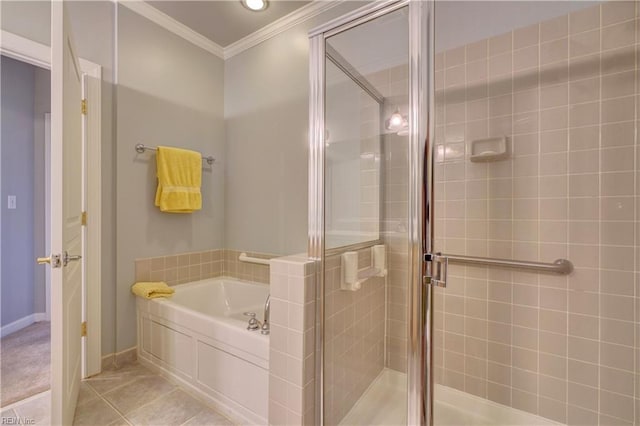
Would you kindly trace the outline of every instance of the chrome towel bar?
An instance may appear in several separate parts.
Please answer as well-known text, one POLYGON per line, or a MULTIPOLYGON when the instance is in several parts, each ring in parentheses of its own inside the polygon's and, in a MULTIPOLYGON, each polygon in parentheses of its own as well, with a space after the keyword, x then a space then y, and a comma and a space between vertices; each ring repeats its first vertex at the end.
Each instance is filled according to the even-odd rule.
MULTIPOLYGON (((148 150, 155 151, 157 151, 157 147, 152 147, 144 145, 144 144, 139 143, 135 145, 135 151, 139 153, 143 153, 148 150)), ((216 159, 212 156, 206 156, 202 155, 202 160, 206 161, 209 165, 212 165, 216 159)))
POLYGON ((568 259, 558 259, 551 263, 492 258, 476 257, 471 256, 444 254, 432 254, 430 259, 425 258, 425 260, 431 260, 431 258, 438 258, 453 263, 484 266, 492 266, 497 267, 528 270, 529 271, 554 273, 562 275, 566 275, 571 273, 573 269, 573 265, 568 259))

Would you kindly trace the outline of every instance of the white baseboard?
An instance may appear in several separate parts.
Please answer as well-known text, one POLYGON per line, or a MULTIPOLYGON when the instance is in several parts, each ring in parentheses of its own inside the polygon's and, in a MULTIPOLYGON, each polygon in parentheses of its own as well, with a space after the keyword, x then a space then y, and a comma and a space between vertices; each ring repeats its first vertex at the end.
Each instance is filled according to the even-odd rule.
POLYGON ((0 337, 4 337, 15 332, 20 330, 36 322, 46 321, 46 313, 35 313, 24 317, 17 320, 9 324, 5 325, 0 328, 0 337))

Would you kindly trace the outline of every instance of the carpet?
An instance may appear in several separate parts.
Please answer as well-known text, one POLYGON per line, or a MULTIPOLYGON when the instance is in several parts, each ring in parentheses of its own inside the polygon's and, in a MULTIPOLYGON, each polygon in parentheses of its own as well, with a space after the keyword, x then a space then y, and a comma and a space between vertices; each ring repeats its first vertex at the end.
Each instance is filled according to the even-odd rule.
POLYGON ((11 404, 50 389, 50 322, 38 322, 5 337, 0 340, 0 408, 11 404))

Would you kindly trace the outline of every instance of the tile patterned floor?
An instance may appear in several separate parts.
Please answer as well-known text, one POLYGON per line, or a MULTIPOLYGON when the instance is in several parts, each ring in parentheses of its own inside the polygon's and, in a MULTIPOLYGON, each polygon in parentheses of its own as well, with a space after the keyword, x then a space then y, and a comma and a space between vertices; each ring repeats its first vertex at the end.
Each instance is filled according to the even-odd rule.
MULTIPOLYGON (((82 382, 73 425, 82 426, 119 426, 123 425, 176 426, 229 426, 234 425, 228 419, 211 409, 202 402, 192 397, 180 388, 137 363, 132 363, 119 369, 109 370, 82 382)), ((45 392, 35 397, 9 407, 0 413, 0 417, 30 419, 37 425, 49 425, 50 407, 50 392, 45 392)))

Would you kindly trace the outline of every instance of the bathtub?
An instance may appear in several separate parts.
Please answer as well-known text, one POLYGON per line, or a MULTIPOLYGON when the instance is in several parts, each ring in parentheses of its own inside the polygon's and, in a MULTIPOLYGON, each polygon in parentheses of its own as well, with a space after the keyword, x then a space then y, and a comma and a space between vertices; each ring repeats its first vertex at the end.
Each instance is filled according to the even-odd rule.
POLYGON ((138 357, 140 363, 179 383, 208 402, 238 424, 267 424, 268 412, 269 336, 246 329, 248 318, 242 314, 247 311, 256 312, 256 318, 262 321, 265 301, 269 293, 269 285, 248 282, 227 278, 214 278, 175 286, 176 293, 169 299, 145 299, 137 297, 138 357))

